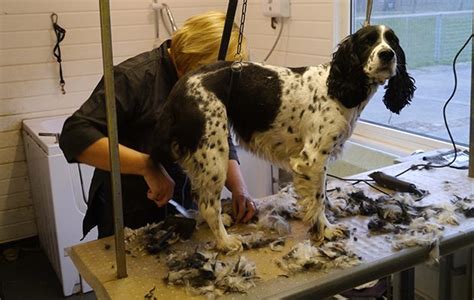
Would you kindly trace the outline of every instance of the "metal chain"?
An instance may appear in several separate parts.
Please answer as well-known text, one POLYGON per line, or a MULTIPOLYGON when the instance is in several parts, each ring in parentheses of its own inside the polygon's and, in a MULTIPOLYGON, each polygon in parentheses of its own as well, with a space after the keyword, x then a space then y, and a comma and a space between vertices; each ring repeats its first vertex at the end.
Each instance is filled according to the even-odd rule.
POLYGON ((238 40, 237 51, 235 56, 239 58, 239 61, 242 61, 241 51, 243 36, 245 21, 247 5, 247 0, 244 0, 242 6, 242 11, 240 23, 238 40))

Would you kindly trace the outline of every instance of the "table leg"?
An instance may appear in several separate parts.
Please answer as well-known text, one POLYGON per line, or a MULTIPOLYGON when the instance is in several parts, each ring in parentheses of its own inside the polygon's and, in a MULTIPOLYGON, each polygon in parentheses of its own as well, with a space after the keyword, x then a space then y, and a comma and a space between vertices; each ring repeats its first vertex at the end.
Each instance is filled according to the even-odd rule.
POLYGON ((414 268, 410 268, 401 272, 400 287, 400 295, 401 299, 408 300, 414 300, 415 281, 415 270, 414 268))
POLYGON ((467 275, 467 299, 473 299, 473 284, 474 286, 473 277, 473 261, 474 251, 474 247, 472 247, 468 250, 467 267, 466 273, 467 275))
POLYGON ((453 263, 453 254, 450 254, 440 258, 439 277, 439 284, 438 299, 447 300, 451 298, 451 274, 453 263))

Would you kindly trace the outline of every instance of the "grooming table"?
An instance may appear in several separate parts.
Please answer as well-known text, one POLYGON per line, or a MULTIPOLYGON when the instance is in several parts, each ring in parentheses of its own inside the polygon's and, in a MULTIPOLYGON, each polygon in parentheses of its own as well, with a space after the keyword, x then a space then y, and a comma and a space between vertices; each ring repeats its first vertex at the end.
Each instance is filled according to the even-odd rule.
MULTIPOLYGON (((247 250, 238 254, 245 256, 256 263, 258 276, 262 279, 246 294, 229 294, 225 298, 240 299, 287 298, 295 299, 310 296, 314 299, 322 299, 367 282, 394 273, 409 269, 427 260, 432 249, 428 246, 410 248, 399 251, 392 250, 391 243, 386 241, 386 235, 368 235, 367 224, 369 218, 357 216, 340 220, 353 231, 347 245, 362 258, 361 264, 350 268, 321 271, 311 271, 293 275, 288 278, 282 277, 283 272, 274 262, 285 254, 296 244, 308 238, 307 227, 299 221, 291 221, 292 231, 282 252, 274 252, 268 248, 247 250)), ((133 257, 127 254, 127 264, 128 278, 116 279, 114 239, 110 237, 75 246, 69 248, 69 255, 82 276, 93 288, 99 299, 143 299, 148 292, 155 287, 154 298, 163 299, 201 298, 187 296, 184 287, 167 286, 162 279, 166 274, 165 255, 133 257)), ((406 172, 399 178, 411 182, 422 189, 429 190, 430 194, 418 203, 422 205, 447 202, 453 199, 453 193, 464 198, 474 193, 474 179, 467 177, 467 170, 458 170, 450 168, 406 172)), ((474 218, 468 219, 461 218, 461 225, 457 226, 444 225, 446 228, 440 241, 439 252, 442 257, 459 249, 474 245, 474 218)), ((176 246, 194 249, 213 239, 207 226, 201 227, 189 242, 176 246)), ((391 175, 395 175, 417 162, 412 161, 390 166, 379 170, 391 175)), ((377 196, 381 194, 362 183, 356 186, 362 188, 368 196, 377 196)), ((251 231, 244 224, 228 230, 232 232, 247 232, 251 231)), ((332 179, 328 184, 328 188, 351 184, 332 179)), ((355 178, 365 178, 371 171, 353 176, 355 178)), ((228 259, 237 259, 237 255, 228 259)))

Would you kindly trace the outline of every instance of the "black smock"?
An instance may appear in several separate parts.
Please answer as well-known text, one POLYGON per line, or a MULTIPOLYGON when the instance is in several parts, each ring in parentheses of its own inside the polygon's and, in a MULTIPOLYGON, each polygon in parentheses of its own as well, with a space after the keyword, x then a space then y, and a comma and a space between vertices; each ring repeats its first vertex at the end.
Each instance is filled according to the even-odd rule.
MULTIPOLYGON (((114 67, 114 73, 117 121, 119 143, 123 145, 143 153, 150 153, 152 132, 157 124, 156 116, 178 79, 176 71, 168 52, 171 41, 167 41, 158 48, 138 55, 125 61, 114 67)), ((59 140, 59 144, 68 162, 77 162, 76 157, 92 144, 101 138, 107 136, 106 108, 104 82, 103 77, 87 101, 71 116, 65 122, 59 140)), ((147 198, 148 186, 142 176, 121 174, 124 221, 124 225, 134 229, 163 219, 167 213, 174 212, 174 208, 168 204, 165 208, 160 208, 152 201, 147 198)), ((99 230, 99 238, 112 235, 114 231, 113 220, 113 209, 110 176, 110 172, 99 169, 95 169, 89 192, 88 208, 83 223, 83 232, 84 236, 97 225, 99 230)), ((193 205, 190 190, 190 183, 181 168, 176 164, 163 166, 175 182, 174 199, 189 208, 193 205)), ((228 158, 237 160, 235 148, 229 138, 230 153, 228 158)))

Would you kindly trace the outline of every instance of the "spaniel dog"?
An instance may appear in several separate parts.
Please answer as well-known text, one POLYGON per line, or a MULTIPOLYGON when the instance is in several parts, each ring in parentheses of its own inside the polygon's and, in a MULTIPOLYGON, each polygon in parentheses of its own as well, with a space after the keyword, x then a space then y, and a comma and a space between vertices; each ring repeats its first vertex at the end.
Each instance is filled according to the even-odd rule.
POLYGON ((403 107, 410 103, 415 90, 414 79, 407 74, 404 53, 394 32, 386 26, 365 26, 341 42, 330 63, 317 66, 291 68, 246 62, 232 66, 231 62, 219 62, 206 66, 181 78, 170 93, 169 98, 158 115, 158 124, 154 132, 151 157, 154 162, 178 162, 191 179, 194 200, 198 202, 200 212, 210 227, 217 241, 218 248, 224 251, 235 251, 241 249, 240 238, 227 233, 221 219, 220 194, 226 180, 228 157, 228 143, 229 123, 237 137, 239 144, 249 151, 275 164, 292 172, 295 188, 303 210, 304 220, 309 226, 314 240, 319 241, 345 236, 347 229, 340 224, 330 224, 325 215, 325 193, 326 165, 329 159, 339 153, 345 141, 349 138, 362 111, 379 86, 388 81, 383 101, 389 110, 398 114, 403 107))

